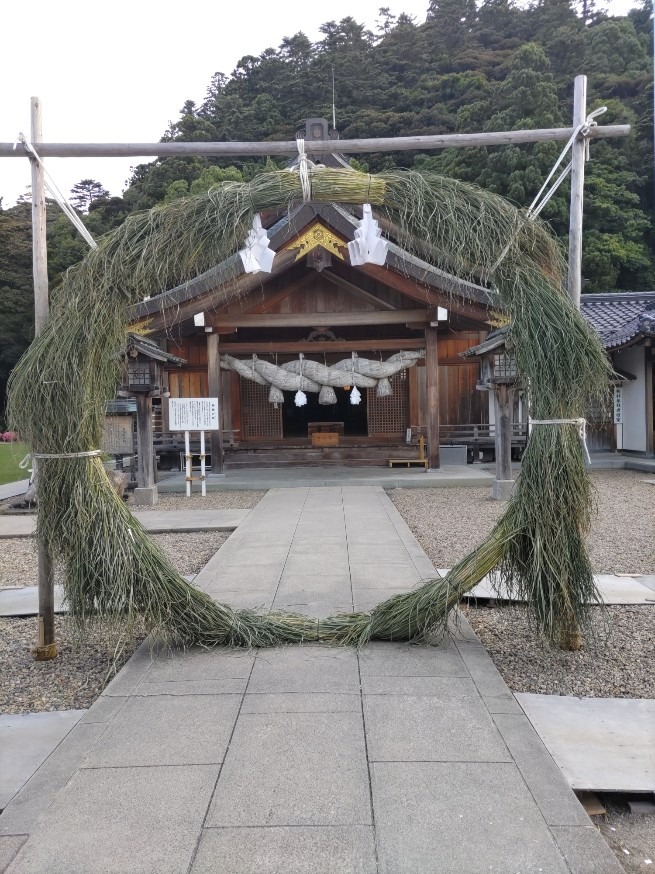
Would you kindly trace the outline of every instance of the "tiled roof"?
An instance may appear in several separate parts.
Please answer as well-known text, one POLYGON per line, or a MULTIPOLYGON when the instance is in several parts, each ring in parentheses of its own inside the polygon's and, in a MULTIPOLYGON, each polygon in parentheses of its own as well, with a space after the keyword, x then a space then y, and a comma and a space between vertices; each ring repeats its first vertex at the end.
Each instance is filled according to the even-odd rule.
POLYGON ((598 333, 605 348, 609 349, 626 345, 639 336, 655 334, 655 290, 646 292, 616 292, 581 295, 581 311, 585 318, 598 333))

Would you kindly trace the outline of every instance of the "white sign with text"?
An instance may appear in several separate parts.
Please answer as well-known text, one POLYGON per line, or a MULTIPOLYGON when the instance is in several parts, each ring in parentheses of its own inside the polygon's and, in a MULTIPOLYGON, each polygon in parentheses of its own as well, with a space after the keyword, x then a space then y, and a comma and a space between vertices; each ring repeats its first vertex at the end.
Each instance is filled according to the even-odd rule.
POLYGON ((218 430, 219 426, 218 403, 218 398, 170 398, 169 403, 169 431, 206 431, 218 430))

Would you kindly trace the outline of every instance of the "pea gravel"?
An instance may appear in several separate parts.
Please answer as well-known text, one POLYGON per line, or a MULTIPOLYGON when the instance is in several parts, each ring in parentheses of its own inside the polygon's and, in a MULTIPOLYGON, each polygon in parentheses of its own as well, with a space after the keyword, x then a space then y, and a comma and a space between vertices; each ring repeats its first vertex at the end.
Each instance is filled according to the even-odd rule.
MULTIPOLYGON (((83 643, 73 623, 65 617, 56 617, 56 637, 59 649, 59 657, 49 662, 35 662, 30 653, 36 638, 36 619, 0 619, 0 713, 14 713, 87 708, 93 703, 115 671, 128 659, 145 635, 143 628, 136 628, 119 657, 115 658, 116 634, 107 627, 88 628, 83 643)), ((153 535, 179 572, 185 575, 196 575, 230 535, 224 532, 195 532, 180 534, 173 533, 153 535)), ((0 539, 0 588, 37 584, 37 556, 35 538, 0 539)), ((205 498, 196 495, 190 499, 175 494, 163 495, 154 509, 160 510, 253 508, 261 499, 266 491, 212 492, 205 498)))
MULTIPOLYGON (((655 608, 654 604, 642 606, 613 606, 598 610, 593 626, 593 635, 578 654, 548 648, 527 623, 525 610, 520 607, 463 607, 464 612, 512 691, 587 697, 655 698, 655 608)), ((595 487, 598 512, 594 519, 588 544, 595 573, 655 573, 655 486, 645 482, 649 475, 638 472, 614 470, 593 472, 591 476, 595 487)), ((389 495, 435 567, 451 567, 485 538, 503 511, 503 504, 489 498, 490 488, 428 489, 394 490, 389 495)))

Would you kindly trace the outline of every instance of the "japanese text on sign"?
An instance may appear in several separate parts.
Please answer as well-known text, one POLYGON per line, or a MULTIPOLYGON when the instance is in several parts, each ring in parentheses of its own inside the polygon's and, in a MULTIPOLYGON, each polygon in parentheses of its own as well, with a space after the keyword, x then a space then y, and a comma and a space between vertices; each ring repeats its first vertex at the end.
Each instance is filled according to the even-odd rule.
POLYGON ((219 426, 218 407, 218 398, 171 398, 169 402, 169 414, 170 422, 169 426, 171 431, 191 431, 218 430, 219 426))
POLYGON ((614 424, 622 424, 623 420, 622 415, 622 395, 623 389, 619 386, 614 387, 614 424))

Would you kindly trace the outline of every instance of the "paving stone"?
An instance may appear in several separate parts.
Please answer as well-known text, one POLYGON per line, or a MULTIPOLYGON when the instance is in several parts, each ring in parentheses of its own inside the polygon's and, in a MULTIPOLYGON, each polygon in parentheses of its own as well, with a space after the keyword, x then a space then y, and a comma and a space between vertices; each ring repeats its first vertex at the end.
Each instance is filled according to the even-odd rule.
POLYGON ((646 699, 626 699, 580 698, 569 696, 551 696, 521 693, 516 696, 529 719, 572 788, 577 789, 613 792, 651 792, 655 786, 655 701, 646 699))
POLYGON ((420 580, 420 574, 409 558, 405 563, 385 564, 381 565, 374 563, 374 555, 369 555, 369 564, 357 563, 350 563, 350 573, 353 589, 375 588, 379 589, 386 588, 394 589, 400 586, 405 590, 411 590, 420 580))
MULTIPOLYGON (((439 678, 441 689, 433 688, 431 696, 403 695, 365 695, 363 699, 369 761, 445 761, 460 762, 509 761, 511 757, 471 681, 457 678, 439 678)), ((432 678, 435 688, 437 678, 432 678)))
POLYGON ((244 699, 240 713, 307 713, 330 712, 352 712, 361 713, 361 701, 358 693, 284 693, 274 694, 249 692, 244 699))
POLYGON ((82 766, 87 768, 159 765, 213 764, 222 762, 236 719, 242 695, 204 696, 200 695, 170 696, 155 697, 132 697, 109 726, 101 744, 91 751, 82 766))
POLYGON ((127 699, 125 696, 102 696, 93 703, 90 709, 86 711, 80 720, 80 724, 91 723, 106 723, 110 722, 122 707, 127 699))
POLYGON ((586 826, 574 827, 551 827, 551 832, 571 871, 577 874, 623 874, 624 870, 595 826, 590 824, 586 826))
POLYGON ((127 874, 178 874, 187 870, 219 770, 217 766, 185 766, 187 767, 119 768, 78 771, 58 796, 57 800, 13 862, 10 874, 127 874))
POLYGON ((134 693, 134 697, 147 696, 173 696, 196 695, 210 695, 215 696, 229 694, 236 694, 240 695, 244 693, 248 682, 246 678, 241 679, 230 678, 224 679, 168 681, 164 682, 142 682, 134 693))
POLYGON ((332 599, 312 600, 311 596, 307 597, 290 595, 274 602, 272 610, 283 612, 292 612, 320 619, 324 619, 338 612, 352 612, 352 606, 349 599, 344 598, 341 603, 336 602, 332 599))
POLYGON ((456 646, 467 668, 480 693, 484 697, 504 697, 509 691, 502 677, 484 648, 478 644, 455 641, 456 646))
POLYGON ((242 544, 239 544, 240 548, 236 551, 230 554, 224 559, 222 564, 226 568, 236 564, 242 567, 251 567, 275 565, 276 566, 282 565, 288 556, 289 547, 286 542, 279 545, 272 545, 250 549, 244 549, 242 544))
POLYGON ((241 714, 223 767, 206 826, 317 825, 371 825, 371 818, 368 774, 361 713, 327 713, 241 714))
POLYGON ((549 826, 587 826, 589 822, 587 815, 573 792, 566 783, 559 769, 525 716, 507 715, 500 714, 493 718, 514 760, 543 815, 549 826))
POLYGON ((380 874, 487 874, 491 871, 500 874, 539 874, 568 874, 568 870, 521 776, 512 763, 391 763, 372 764, 373 795, 380 874))
POLYGON ((354 610, 357 612, 368 612, 381 603, 395 595, 403 593, 408 590, 408 586, 396 586, 387 588, 359 588, 353 589, 354 610))
POLYGON ((195 647, 185 650, 162 654, 153 664, 147 678, 147 682, 212 680, 235 679, 247 679, 250 675, 255 659, 255 652, 222 648, 207 649, 195 647))
POLYGON ((152 638, 148 637, 141 644, 129 660, 103 691, 103 695, 108 697, 115 696, 121 697, 131 694, 148 672, 159 651, 159 646, 152 638))
POLYGON ((197 854, 190 874, 217 874, 216 862, 220 859, 221 870, 230 874, 313 874, 377 874, 373 829, 365 826, 355 827, 284 827, 237 829, 230 828, 204 829, 197 854))
POLYGON ((25 834, 30 833, 41 816, 49 807, 58 791, 67 783, 89 751, 107 729, 105 724, 84 724, 78 723, 62 741, 56 749, 38 769, 4 810, 0 819, 0 835, 25 834))
MULTIPOLYGON (((346 555, 339 555, 324 553, 320 553, 312 557, 310 565, 313 574, 329 576, 336 574, 342 575, 348 573, 349 567, 346 555)), ((289 557, 284 567, 284 573, 292 575, 300 575, 308 573, 308 563, 306 555, 297 555, 289 557)))
POLYGON ((210 574, 207 566, 199 573, 194 582, 200 588, 213 594, 222 590, 244 589, 250 591, 258 591, 267 592, 271 587, 275 588, 280 578, 283 568, 282 564, 269 566, 241 566, 236 564, 228 567, 222 565, 210 574))
POLYGON ((396 536, 391 543, 381 544, 376 545, 374 549, 371 549, 370 545, 364 545, 352 544, 349 540, 348 551, 351 565, 367 564, 373 562, 384 565, 389 564, 393 565, 400 564, 412 565, 411 558, 401 541, 396 536))
POLYGON ((271 606, 276 587, 274 583, 266 589, 258 591, 252 591, 245 589, 235 589, 227 590, 222 587, 210 587, 204 590, 208 594, 216 600, 224 604, 240 609, 256 610, 265 612, 269 610, 271 606))
POLYGON ((361 676, 396 677, 441 677, 445 676, 468 677, 469 675, 463 661, 454 645, 449 641, 437 646, 415 645, 374 641, 368 644, 359 654, 361 676))
POLYGON ((10 836, 0 837, 0 874, 6 871, 10 863, 23 845, 27 839, 27 835, 10 836))
POLYGON ((296 692, 326 693, 337 692, 359 692, 359 677, 356 652, 350 649, 340 649, 308 645, 300 647, 289 647, 259 651, 248 688, 248 692, 264 692, 273 693, 296 692))
POLYGON ((71 710, 65 711, 0 715, 0 810, 6 807, 15 795, 51 754, 84 714, 85 710, 71 710))

